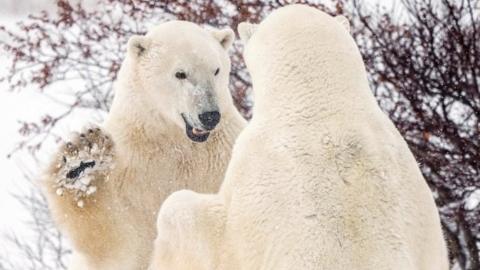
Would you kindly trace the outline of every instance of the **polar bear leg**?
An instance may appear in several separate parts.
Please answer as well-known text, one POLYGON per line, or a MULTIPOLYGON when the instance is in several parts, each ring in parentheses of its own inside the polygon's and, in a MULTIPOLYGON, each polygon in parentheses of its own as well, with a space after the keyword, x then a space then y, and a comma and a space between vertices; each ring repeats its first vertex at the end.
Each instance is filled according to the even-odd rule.
POLYGON ((86 259, 85 260, 84 256, 78 253, 74 253, 71 258, 68 264, 68 270, 85 270, 89 269, 89 266, 86 259))
POLYGON ((187 190, 183 190, 172 193, 166 200, 160 210, 157 222, 157 240, 156 238, 152 262, 150 269, 197 269, 199 270, 216 269, 218 265, 221 253, 220 251, 224 233, 226 214, 223 202, 217 195, 200 194, 187 190))
POLYGON ((108 181, 113 168, 115 158, 113 141, 101 128, 91 127, 76 135, 61 147, 47 171, 41 183, 48 201, 52 216, 58 224, 61 230, 68 236, 76 250, 84 253, 90 257, 101 256, 106 256, 110 253, 115 252, 109 245, 118 245, 118 222, 115 221, 114 212, 110 209, 114 195, 111 190, 112 185, 108 181))

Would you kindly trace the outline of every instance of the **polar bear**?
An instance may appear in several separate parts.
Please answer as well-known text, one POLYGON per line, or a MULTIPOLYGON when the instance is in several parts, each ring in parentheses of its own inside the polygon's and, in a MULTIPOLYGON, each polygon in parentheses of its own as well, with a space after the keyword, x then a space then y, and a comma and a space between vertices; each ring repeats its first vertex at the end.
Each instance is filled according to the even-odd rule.
POLYGON ((75 254, 71 269, 116 269, 147 269, 156 233, 155 222, 161 203, 173 191, 186 188, 201 192, 217 192, 224 175, 235 139, 246 123, 234 106, 228 87, 230 68, 230 61, 227 51, 235 38, 232 29, 204 29, 192 23, 181 21, 171 21, 152 28, 145 36, 134 36, 128 41, 127 55, 121 67, 115 86, 115 97, 107 119, 102 127, 92 127, 77 135, 64 145, 54 159, 44 177, 43 185, 54 219, 72 242, 75 254))
POLYGON ((225 179, 218 194, 208 195, 185 190, 176 192, 167 198, 160 211, 157 226, 158 233, 151 269, 185 270, 190 269, 267 270, 316 269, 397 270, 416 269, 429 270, 448 269, 446 246, 442 234, 439 216, 431 193, 406 143, 387 116, 382 112, 370 90, 364 65, 358 49, 348 30, 348 23, 344 17, 332 17, 312 7, 293 5, 277 9, 259 25, 241 24, 239 34, 246 44, 244 58, 252 78, 255 100, 252 119, 237 139, 225 179))

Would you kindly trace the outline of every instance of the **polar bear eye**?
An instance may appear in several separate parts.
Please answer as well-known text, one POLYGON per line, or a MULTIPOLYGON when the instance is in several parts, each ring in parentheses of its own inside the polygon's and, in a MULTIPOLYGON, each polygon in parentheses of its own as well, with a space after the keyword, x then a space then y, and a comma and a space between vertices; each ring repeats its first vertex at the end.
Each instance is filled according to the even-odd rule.
POLYGON ((187 74, 185 72, 181 71, 177 72, 176 71, 175 76, 176 78, 182 80, 187 78, 187 74))
POLYGON ((220 70, 218 67, 215 71, 214 76, 218 75, 220 70))

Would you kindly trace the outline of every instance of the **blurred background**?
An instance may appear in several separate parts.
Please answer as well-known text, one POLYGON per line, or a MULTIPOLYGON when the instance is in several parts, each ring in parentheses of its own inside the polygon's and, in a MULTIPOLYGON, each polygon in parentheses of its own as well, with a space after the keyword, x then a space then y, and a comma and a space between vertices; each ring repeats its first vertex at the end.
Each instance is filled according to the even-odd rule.
MULTIPOLYGON (((127 39, 134 34, 144 34, 151 25, 173 19, 179 19, 221 28, 230 27, 235 30, 240 21, 258 22, 276 8, 292 3, 306 3, 332 14, 342 14, 350 19, 353 35, 362 53, 368 72, 372 90, 385 113, 390 117, 407 141, 434 195, 442 220, 443 229, 450 251, 451 269, 480 270, 480 0, 355 0, 281 1, 245 0, 241 1, 211 0, 176 1, 132 0, 0 0, 0 171, 0 270, 21 269, 64 269, 70 253, 68 241, 55 229, 37 184, 44 166, 59 143, 87 123, 101 123, 109 108, 113 95, 112 85, 124 55, 127 39)), ((250 79, 243 64, 241 44, 237 41, 231 51, 232 67, 230 89, 237 107, 248 120, 251 116, 250 79)))

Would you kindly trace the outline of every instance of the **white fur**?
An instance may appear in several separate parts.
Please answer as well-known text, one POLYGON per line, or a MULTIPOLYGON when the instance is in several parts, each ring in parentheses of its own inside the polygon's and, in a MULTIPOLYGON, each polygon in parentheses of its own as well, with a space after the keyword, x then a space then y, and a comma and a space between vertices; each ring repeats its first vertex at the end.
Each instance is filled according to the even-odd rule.
POLYGON ((115 98, 110 112, 99 134, 109 134, 114 142, 113 169, 95 175, 95 170, 86 171, 96 187, 96 192, 83 198, 80 208, 75 198, 68 190, 56 193, 59 178, 66 179, 63 171, 57 168, 64 166, 61 160, 64 154, 60 152, 46 174, 44 186, 54 218, 73 244, 76 260, 72 264, 71 269, 128 270, 147 269, 156 233, 155 222, 159 208, 168 194, 183 188, 188 188, 200 192, 216 192, 223 178, 234 141, 245 123, 235 108, 228 89, 230 62, 227 51, 234 37, 232 30, 205 30, 189 22, 173 21, 155 27, 145 36, 133 36, 128 45, 128 54, 122 65, 115 87, 115 98), (201 126, 197 115, 202 112, 217 109, 221 112, 221 120, 206 142, 194 143, 187 137, 182 112, 193 126, 201 126), (188 73, 188 79, 180 80, 174 76, 179 69, 188 73), (218 75, 213 74, 220 67, 218 75))
POLYGON ((168 269, 289 270, 293 269, 392 270, 448 270, 446 247, 442 236, 439 217, 432 195, 406 143, 387 116, 380 110, 368 86, 367 77, 360 53, 344 25, 325 13, 305 6, 295 5, 278 9, 261 23, 249 39, 244 54, 247 66, 251 74, 256 97, 253 118, 237 140, 222 188, 217 195, 203 195, 188 191, 177 191, 169 197, 159 213, 158 234, 152 269, 168 269))

